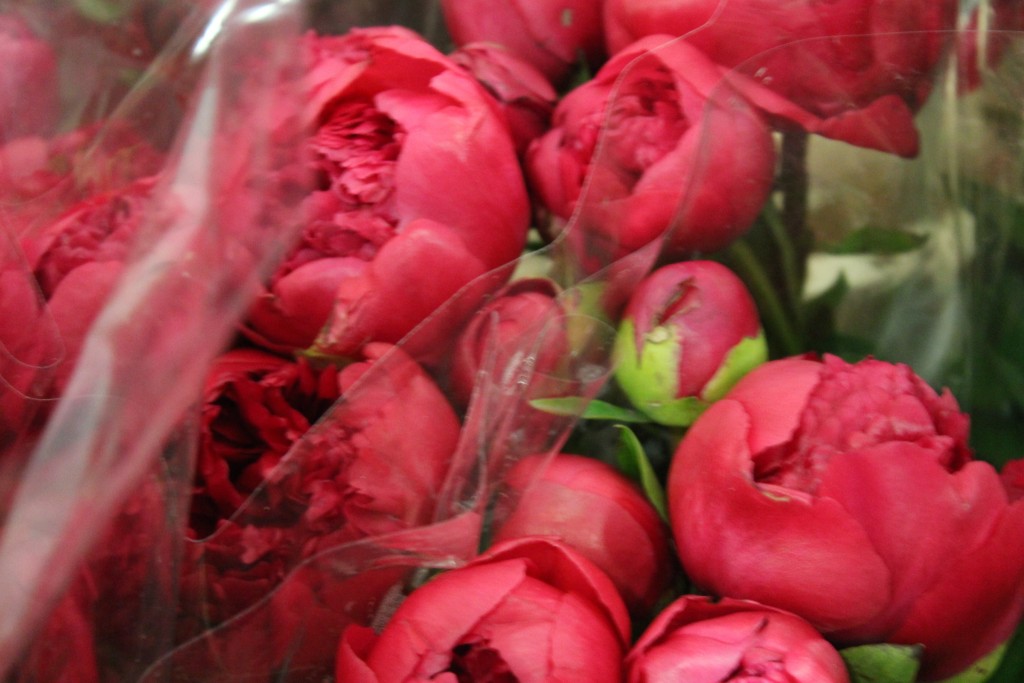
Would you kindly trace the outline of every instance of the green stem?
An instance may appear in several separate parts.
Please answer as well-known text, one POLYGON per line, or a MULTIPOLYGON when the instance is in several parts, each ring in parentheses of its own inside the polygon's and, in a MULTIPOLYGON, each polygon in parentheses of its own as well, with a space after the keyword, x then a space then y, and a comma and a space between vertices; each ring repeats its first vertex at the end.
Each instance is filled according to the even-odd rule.
POLYGON ((798 354, 804 351, 799 332, 792 322, 774 284, 760 261, 746 242, 740 240, 729 246, 729 253, 738 271, 750 287, 753 295, 759 306, 767 331, 769 339, 786 356, 798 354))
POLYGON ((787 288, 798 325, 803 325, 801 301, 807 261, 812 247, 812 239, 807 227, 807 209, 809 186, 807 167, 808 135, 804 130, 788 131, 783 134, 779 178, 783 199, 781 218, 786 245, 791 254, 790 261, 786 269, 787 288))
POLYGON ((779 251, 779 262, 782 271, 781 275, 789 309, 797 320, 802 320, 803 283, 805 268, 801 263, 801 258, 806 259, 806 255, 800 256, 796 247, 790 238, 789 233, 777 208, 772 202, 767 202, 762 212, 762 217, 772 236, 775 245, 779 251))

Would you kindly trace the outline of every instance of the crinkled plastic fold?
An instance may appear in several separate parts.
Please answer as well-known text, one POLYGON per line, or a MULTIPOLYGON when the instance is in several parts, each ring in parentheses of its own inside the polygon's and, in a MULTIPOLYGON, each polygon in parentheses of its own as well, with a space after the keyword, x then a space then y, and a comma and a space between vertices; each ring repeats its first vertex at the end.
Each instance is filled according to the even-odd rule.
MULTIPOLYGON (((209 360, 225 345, 259 280, 288 244, 287 226, 294 224, 297 194, 281 174, 282 160, 293 164, 301 127, 273 120, 281 97, 297 97, 298 56, 288 40, 300 30, 300 5, 290 2, 236 2, 222 5, 186 57, 195 78, 186 117, 181 121, 169 159, 156 186, 132 257, 86 340, 70 380, 36 444, 6 513, 0 547, 0 565, 8 577, 1 590, 5 608, 0 627, 0 667, 7 672, 88 557, 103 537, 122 505, 141 487, 153 494, 142 505, 154 505, 158 526, 136 529, 154 538, 152 559, 171 571, 175 557, 155 555, 176 545, 159 542, 182 537, 182 496, 188 493, 193 443, 178 437, 197 398, 209 360), (261 70, 246 69, 258 57, 261 70)), ((146 590, 136 596, 143 604, 122 606, 153 627, 146 640, 159 643, 173 625, 173 601, 145 603, 146 590)), ((119 577, 99 575, 101 581, 118 581, 119 577)))

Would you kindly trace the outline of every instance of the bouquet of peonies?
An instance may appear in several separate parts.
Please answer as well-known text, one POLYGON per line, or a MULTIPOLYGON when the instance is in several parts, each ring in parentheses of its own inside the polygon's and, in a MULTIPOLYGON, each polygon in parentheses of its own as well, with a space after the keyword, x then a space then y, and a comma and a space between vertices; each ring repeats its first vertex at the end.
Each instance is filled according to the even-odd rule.
POLYGON ((0 679, 13 682, 598 681, 1019 682, 1024 671, 1024 161, 1024 6, 1016 0, 775 2, 763 0, 386 0, 0 0, 0 368, 0 679))

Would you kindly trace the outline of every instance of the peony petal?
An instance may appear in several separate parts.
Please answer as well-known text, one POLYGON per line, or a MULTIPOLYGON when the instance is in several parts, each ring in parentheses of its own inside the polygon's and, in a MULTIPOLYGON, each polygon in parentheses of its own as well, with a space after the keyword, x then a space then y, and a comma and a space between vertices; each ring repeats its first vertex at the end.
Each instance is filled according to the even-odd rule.
POLYGON ((406 230, 385 244, 364 275, 343 279, 338 288, 333 318, 316 344, 325 351, 341 355, 352 354, 368 341, 373 340, 395 343, 442 305, 464 285, 485 272, 487 268, 454 231, 433 221, 419 220, 407 226, 406 230))
POLYGON ((54 382, 57 392, 62 391, 70 379, 79 355, 94 321, 102 311, 109 295, 117 285, 124 267, 120 261, 87 262, 69 272, 59 283, 48 301, 48 310, 59 331, 64 349, 63 359, 56 367, 54 382))
POLYGON ((506 481, 513 495, 518 494, 514 510, 494 531, 494 542, 532 535, 556 538, 577 550, 606 572, 630 606, 639 609, 650 608, 666 588, 671 569, 666 532, 654 509, 634 485, 611 466, 589 457, 560 454, 549 460, 542 456, 531 456, 522 460, 510 472, 506 481))
POLYGON ((558 609, 553 615, 553 626, 550 638, 551 677, 547 680, 568 683, 584 680, 600 683, 619 683, 622 678, 622 661, 625 649, 620 634, 592 604, 575 595, 567 594, 558 609))
POLYGON ((607 619, 617 630, 623 646, 630 641, 630 619, 625 606, 614 585, 604 572, 578 552, 561 543, 548 538, 530 537, 507 541, 496 545, 473 561, 474 565, 518 559, 525 559, 528 575, 550 584, 566 592, 579 595, 599 609, 603 611, 607 619))
MULTIPOLYGON (((833 500, 818 498, 809 503, 801 496, 782 496, 761 491, 751 479, 751 454, 747 445, 753 419, 741 403, 728 397, 712 405, 690 429, 678 448, 669 471, 668 496, 671 520, 684 570, 697 584, 718 594, 750 599, 797 613, 825 632, 846 628, 875 617, 889 601, 890 573, 855 520, 833 500)), ((797 379, 813 378, 814 372, 799 361, 788 361, 781 368, 794 368, 797 379)), ((765 382, 765 373, 755 381, 765 382)))
POLYGON ((417 677, 427 678, 447 668, 453 648, 468 634, 473 632, 479 622, 505 600, 526 579, 526 569, 523 562, 501 562, 466 568, 439 575, 413 592, 399 607, 366 660, 369 666, 377 673, 380 683, 401 683, 417 677))
MULTIPOLYGON (((1024 526, 1024 500, 999 510, 991 521, 989 534, 972 548, 940 559, 942 574, 916 602, 904 621, 889 637, 889 641, 903 643, 927 643, 920 680, 942 680, 960 672, 1007 640, 1011 635, 1024 613, 1024 526)), ((988 464, 979 462, 967 466, 988 469, 988 464)))
POLYGON ((367 346, 366 355, 372 363, 364 381, 349 387, 350 372, 342 375, 346 398, 326 419, 338 425, 352 452, 346 479, 353 495, 346 506, 348 521, 368 535, 428 522, 435 505, 434 500, 444 479, 457 444, 460 428, 457 416, 438 388, 420 367, 399 349, 378 343, 367 346))
POLYGON ((360 277, 368 268, 368 264, 357 258, 340 257, 319 259, 303 265, 282 277, 266 292, 258 297, 248 315, 248 326, 257 335, 266 341, 266 345, 276 349, 303 348, 310 346, 326 323, 333 308, 339 283, 348 278, 360 277))
POLYGON ((403 222, 419 218, 429 219, 446 225, 465 242, 488 268, 500 266, 518 257, 524 245, 529 221, 529 205, 515 151, 507 129, 485 104, 483 91, 468 75, 458 71, 449 71, 436 78, 432 86, 445 93, 448 105, 433 112, 422 112, 408 101, 408 96, 390 98, 379 106, 406 127, 407 133, 395 173, 396 211, 403 222), (438 178, 444 179, 443 191, 439 191, 438 178), (460 96, 463 100, 463 107, 454 107, 460 96))
POLYGON ((749 416, 749 431, 748 442, 750 453, 755 455, 766 449, 784 443, 790 439, 799 424, 802 411, 808 397, 818 381, 822 368, 820 363, 800 358, 790 358, 765 364, 746 375, 726 396, 742 405, 749 416), (767 395, 773 400, 764 400, 767 395))
POLYGON ((850 109, 830 117, 824 118, 810 112, 775 92, 736 72, 731 72, 727 77, 730 83, 756 106, 770 117, 790 125, 794 125, 808 132, 862 147, 893 153, 909 158, 916 156, 919 148, 919 138, 914 122, 914 114, 904 100, 896 95, 884 95, 862 108, 850 109))
POLYGON ((376 674, 364 661, 377 637, 371 628, 351 624, 343 633, 339 643, 336 670, 336 679, 348 683, 378 683, 378 678, 376 674))
POLYGON ((1006 499, 997 475, 991 467, 978 461, 951 474, 938 464, 931 450, 906 442, 892 442, 858 452, 843 453, 832 458, 822 479, 819 496, 837 501, 862 527, 893 575, 892 598, 882 614, 850 631, 837 634, 838 638, 855 641, 891 632, 913 606, 922 590, 926 590, 947 575, 949 559, 965 553, 972 553, 985 542, 1006 506, 1006 499))

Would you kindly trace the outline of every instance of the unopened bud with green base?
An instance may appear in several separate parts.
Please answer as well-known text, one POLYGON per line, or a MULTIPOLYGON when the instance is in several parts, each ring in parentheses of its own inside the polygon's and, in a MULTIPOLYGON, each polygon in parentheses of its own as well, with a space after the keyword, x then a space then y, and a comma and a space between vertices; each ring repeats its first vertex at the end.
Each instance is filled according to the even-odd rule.
POLYGON ((658 423, 675 427, 688 427, 710 404, 723 396, 745 374, 768 359, 768 349, 755 304, 743 282, 725 266, 712 261, 689 261, 667 265, 650 274, 638 287, 631 298, 617 332, 613 354, 616 380, 634 407, 658 423))
POLYGON ((735 383, 751 370, 768 360, 768 350, 763 331, 754 337, 744 338, 729 351, 719 369, 697 396, 676 396, 679 368, 686 362, 677 334, 665 327, 659 327, 646 336, 642 351, 637 354, 633 324, 627 321, 620 326, 615 345, 615 379, 634 407, 659 424, 678 427, 688 427, 710 404, 724 396, 735 383))

